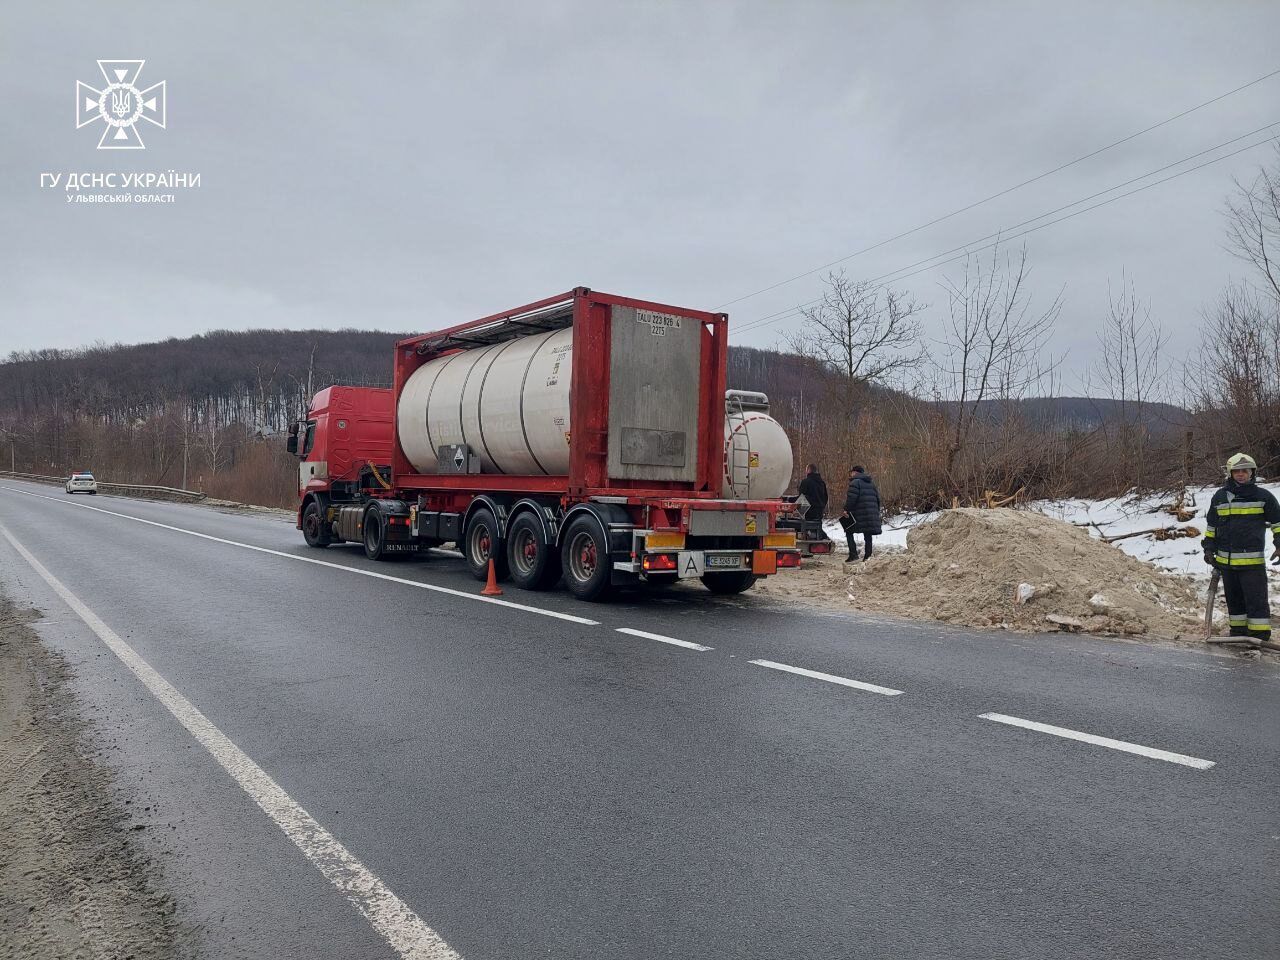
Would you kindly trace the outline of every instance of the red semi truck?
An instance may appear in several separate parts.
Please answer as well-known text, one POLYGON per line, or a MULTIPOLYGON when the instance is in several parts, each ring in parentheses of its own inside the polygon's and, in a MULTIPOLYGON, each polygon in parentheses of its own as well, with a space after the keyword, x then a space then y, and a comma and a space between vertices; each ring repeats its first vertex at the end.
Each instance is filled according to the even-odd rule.
MULTIPOLYGON (((333 386, 316 394, 307 418, 291 427, 290 450, 300 457, 299 529, 313 548, 346 541, 361 543, 372 560, 455 542, 476 579, 485 579, 491 560, 498 576, 528 590, 549 589, 561 579, 576 597, 597 601, 619 586, 697 578, 715 593, 740 593, 761 578, 801 563, 794 529, 778 529, 794 508, 777 498, 723 498, 721 491, 732 470, 726 437, 727 316, 576 288, 568 293, 396 344, 392 390, 333 386)), ((744 449, 743 470, 760 463, 757 452, 744 449)))

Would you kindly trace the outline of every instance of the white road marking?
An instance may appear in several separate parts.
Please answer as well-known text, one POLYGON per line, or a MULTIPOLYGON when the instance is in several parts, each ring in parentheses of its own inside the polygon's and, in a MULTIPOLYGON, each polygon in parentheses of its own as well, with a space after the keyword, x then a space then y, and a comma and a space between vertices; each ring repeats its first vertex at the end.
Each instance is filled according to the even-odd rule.
POLYGON ((1214 766, 1215 762, 1119 740, 1095 735, 998 713, 987 713, 979 716, 983 719, 1109 748, 1154 759, 1162 760, 1198 769, 1206 770, 1214 766))
POLYGON ((275 783, 273 779, 58 580, 1 524, 0 533, 82 620, 211 755, 297 847, 360 912, 397 953, 409 960, 462 960, 456 952, 315 819, 275 783))
POLYGON ((616 632, 678 646, 698 651, 711 651, 712 647, 707 646, 675 638, 629 628, 617 628, 616 632))
POLYGON ((900 696, 903 691, 812 670, 772 661, 760 659, 749 660, 749 663, 772 669, 791 673, 840 685, 856 689, 888 696, 900 696))
POLYGON ((74 506, 211 541, 287 559, 331 568, 358 575, 379 579, 461 598, 495 605, 585 625, 601 625, 598 621, 514 602, 385 574, 227 539, 82 503, 37 494, 6 485, 0 485, 0 489, 65 505, 74 506))

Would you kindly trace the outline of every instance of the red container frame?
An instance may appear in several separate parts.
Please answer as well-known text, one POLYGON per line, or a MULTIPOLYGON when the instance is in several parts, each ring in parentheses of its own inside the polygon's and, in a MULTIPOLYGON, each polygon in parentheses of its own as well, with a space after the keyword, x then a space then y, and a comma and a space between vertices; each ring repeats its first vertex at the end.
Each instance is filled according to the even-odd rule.
MULTIPOLYGON (((629 501, 659 498, 663 500, 718 499, 722 482, 727 354, 727 315, 603 293, 580 286, 568 292, 439 331, 408 338, 396 343, 393 386, 397 407, 407 378, 423 364, 458 349, 425 350, 425 345, 487 325, 561 306, 571 309, 574 334, 570 389, 570 459, 568 475, 421 474, 414 471, 402 449, 395 429, 392 487, 408 491, 452 493, 558 493, 567 501, 603 496, 626 497, 629 501), (611 357, 610 326, 613 306, 631 307, 684 317, 700 323, 702 336, 696 481, 623 481, 608 477, 608 406, 611 357)), ((746 510, 761 503, 734 502, 746 510)))

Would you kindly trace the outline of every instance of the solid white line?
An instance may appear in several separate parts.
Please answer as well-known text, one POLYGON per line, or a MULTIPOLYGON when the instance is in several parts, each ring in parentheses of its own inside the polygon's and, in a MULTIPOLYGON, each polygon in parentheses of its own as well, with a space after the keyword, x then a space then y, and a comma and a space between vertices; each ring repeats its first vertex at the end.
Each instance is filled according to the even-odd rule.
POLYGON ((78 502, 37 494, 7 485, 0 484, 0 489, 65 505, 78 507, 215 542, 296 561, 308 563, 470 600, 486 603, 585 625, 600 625, 598 621, 505 600, 480 595, 436 585, 375 572, 223 538, 78 502))
POLYGON ((711 651, 712 647, 662 635, 651 633, 630 628, 617 628, 617 632, 699 651, 711 651))
POLYGON ((1123 741, 1081 732, 1070 729, 996 713, 980 714, 980 718, 1108 748, 1204 770, 1214 766, 1215 762, 1123 741))
POLYGON ((12 546, 208 752, 337 889, 344 894, 394 950, 409 960, 462 960, 459 955, 351 853, 193 705, 57 579, 1 524, 0 533, 12 546))
POLYGON ((816 671, 768 660, 756 659, 749 663, 777 670, 791 673, 856 689, 888 696, 895 696, 902 695, 903 691, 816 671))

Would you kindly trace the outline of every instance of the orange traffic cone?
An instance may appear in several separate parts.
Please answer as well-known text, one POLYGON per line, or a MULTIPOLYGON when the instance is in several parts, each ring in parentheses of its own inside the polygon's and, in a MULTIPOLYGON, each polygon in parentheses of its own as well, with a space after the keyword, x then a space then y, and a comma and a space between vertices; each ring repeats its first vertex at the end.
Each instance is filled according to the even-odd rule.
POLYGON ((481 593, 485 596, 499 596, 504 593, 497 583, 495 566, 493 558, 491 556, 488 563, 488 577, 487 582, 481 593))

